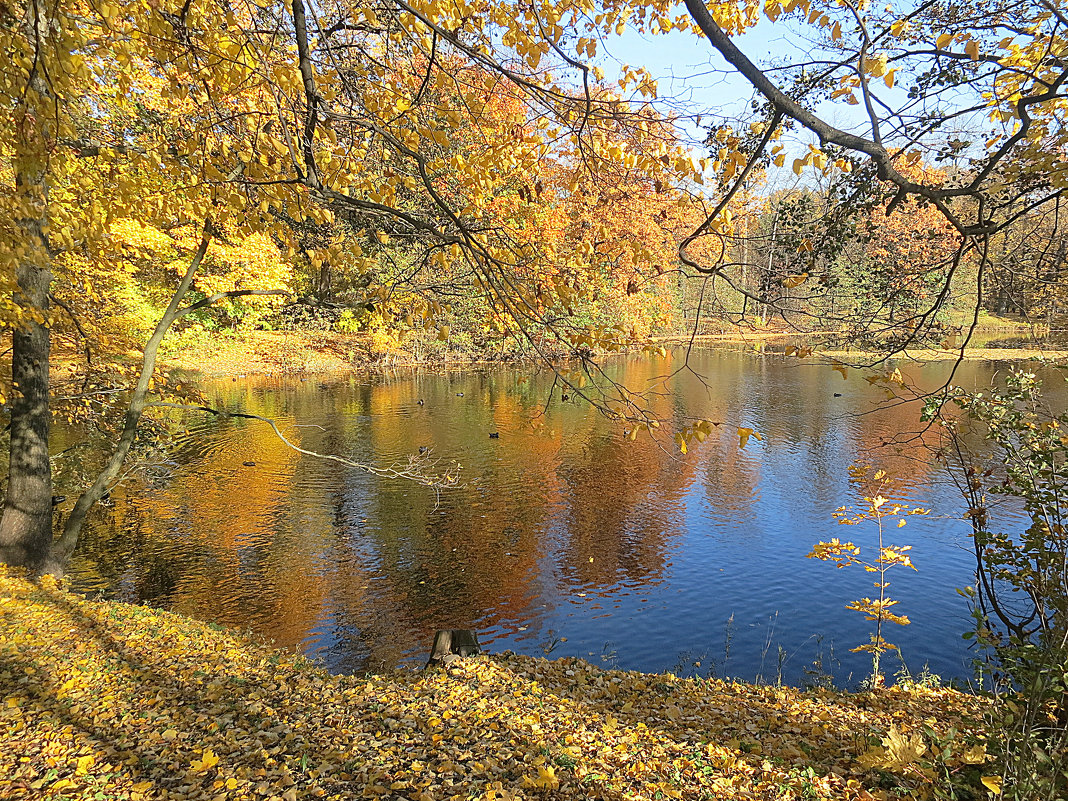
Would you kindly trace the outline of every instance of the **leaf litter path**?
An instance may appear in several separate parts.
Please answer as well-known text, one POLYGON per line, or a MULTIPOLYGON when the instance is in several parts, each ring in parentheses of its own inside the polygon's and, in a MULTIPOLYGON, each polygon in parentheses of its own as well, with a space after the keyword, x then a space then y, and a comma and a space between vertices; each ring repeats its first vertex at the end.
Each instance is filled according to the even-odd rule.
POLYGON ((977 753, 982 700, 949 690, 891 689, 854 694, 769 687, 598 669, 578 659, 545 660, 508 654, 464 660, 445 670, 360 677, 330 675, 308 660, 204 623, 150 608, 81 598, 46 579, 38 585, 0 572, 0 798, 23 799, 362 799, 608 799, 885 798, 930 792, 936 773, 920 771, 915 745, 954 741, 977 753), (892 751, 888 731, 913 749, 905 758, 892 751))

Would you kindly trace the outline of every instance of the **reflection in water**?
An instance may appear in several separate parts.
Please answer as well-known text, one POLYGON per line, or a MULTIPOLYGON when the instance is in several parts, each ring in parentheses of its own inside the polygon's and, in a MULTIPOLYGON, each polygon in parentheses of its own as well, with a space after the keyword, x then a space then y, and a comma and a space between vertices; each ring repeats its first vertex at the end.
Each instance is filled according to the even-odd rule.
MULTIPOLYGON (((176 467, 163 486, 131 488, 95 519, 72 569, 75 586, 244 628, 315 655, 337 671, 379 670, 425 658, 435 628, 474 627, 491 650, 577 655, 641 670, 714 670, 717 674, 802 681, 815 659, 845 683, 863 677, 868 661, 847 649, 868 640, 864 622, 843 605, 870 592, 868 577, 803 558, 817 539, 838 535, 831 511, 854 500, 846 468, 859 457, 876 461, 901 476, 900 494, 950 516, 959 515, 959 502, 920 446, 934 443, 937 432, 924 432, 897 452, 878 446, 918 427, 915 404, 872 412, 881 393, 859 377, 776 357, 707 350, 692 359, 705 381, 680 372, 652 402, 653 411, 679 427, 695 417, 725 421, 717 433, 682 457, 667 436, 626 440, 621 429, 574 402, 547 401, 553 377, 510 370, 319 379, 257 379, 209 384, 204 391, 213 406, 272 417, 303 448, 381 464, 404 460, 422 447, 461 464, 465 486, 442 494, 302 456, 281 444, 266 425, 253 420, 193 419, 173 450, 176 467), (766 439, 738 449, 738 425, 760 430, 766 439)), ((953 589, 971 582, 969 527, 961 520, 933 518, 912 523, 897 536, 911 545, 919 573, 894 576, 892 594, 915 623, 894 638, 913 671, 925 664, 945 676, 967 676, 966 611, 953 589)), ((672 368, 670 360, 631 359, 612 366, 631 388, 650 386, 672 368)), ((988 383, 992 365, 966 365, 956 383, 988 383)), ((910 378, 934 387, 945 366, 914 370, 910 378)), ((850 529, 859 543, 875 532, 850 529)))

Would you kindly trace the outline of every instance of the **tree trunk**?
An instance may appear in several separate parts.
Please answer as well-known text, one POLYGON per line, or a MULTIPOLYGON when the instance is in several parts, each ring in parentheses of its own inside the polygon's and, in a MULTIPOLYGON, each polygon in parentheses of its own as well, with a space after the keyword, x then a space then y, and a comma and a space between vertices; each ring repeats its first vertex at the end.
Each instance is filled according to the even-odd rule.
MULTIPOLYGON (((37 569, 46 555, 52 539, 52 482, 48 447, 50 423, 50 410, 48 393, 50 338, 48 327, 34 321, 24 330, 16 331, 13 336, 11 427, 8 484, 3 514, 0 518, 0 562, 37 569)), ((20 265, 18 273, 19 295, 25 307, 47 312, 47 294, 51 277, 48 270, 33 265, 20 265)))
POLYGON ((46 559, 37 570, 61 576, 76 546, 89 511, 105 494, 119 475, 123 464, 134 443, 140 419, 146 406, 159 348, 170 327, 184 312, 180 307, 188 293, 210 243, 210 221, 205 221, 200 243, 191 260, 182 279, 172 295, 167 308, 145 346, 140 374, 127 408, 124 425, 113 453, 90 487, 82 493, 67 519, 62 536, 52 545, 46 559))
POLYGON ((51 279, 51 257, 47 239, 48 217, 47 155, 50 139, 48 111, 36 116, 34 107, 49 95, 39 75, 30 74, 26 103, 14 113, 18 116, 16 150, 13 164, 20 207, 18 222, 23 250, 16 267, 17 292, 14 300, 20 307, 21 326, 13 333, 11 415, 8 484, 0 526, 0 562, 37 570, 46 556, 52 540, 52 481, 48 446, 51 417, 49 397, 50 332, 48 326, 48 298, 51 279))

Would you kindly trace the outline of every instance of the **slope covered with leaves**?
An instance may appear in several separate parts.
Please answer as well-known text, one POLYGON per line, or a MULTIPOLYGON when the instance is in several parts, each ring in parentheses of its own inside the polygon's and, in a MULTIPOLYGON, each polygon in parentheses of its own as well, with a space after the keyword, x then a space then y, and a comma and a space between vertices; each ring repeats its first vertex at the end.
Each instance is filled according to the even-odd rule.
POLYGON ((892 689, 856 694, 817 692, 601 670, 573 658, 550 661, 506 654, 467 660, 446 670, 364 677, 332 676, 301 657, 273 650, 207 624, 143 607, 86 600, 55 587, 0 575, 0 798, 208 799, 387 798, 433 799, 590 798, 881 798, 923 794, 952 779, 960 791, 978 785, 984 755, 976 721, 982 705, 976 698, 947 690, 892 689))

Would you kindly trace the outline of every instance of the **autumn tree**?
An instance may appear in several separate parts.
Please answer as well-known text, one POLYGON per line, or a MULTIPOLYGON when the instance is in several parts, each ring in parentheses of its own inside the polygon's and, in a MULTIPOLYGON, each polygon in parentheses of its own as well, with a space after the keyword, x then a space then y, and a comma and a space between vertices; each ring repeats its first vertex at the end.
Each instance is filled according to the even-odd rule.
MULTIPOLYGON (((933 206, 906 199, 897 213, 887 215, 889 201, 876 192, 862 196, 849 174, 833 171, 820 186, 802 187, 771 194, 758 225, 743 233, 736 230, 733 239, 747 244, 748 278, 738 277, 747 290, 764 300, 761 309, 773 313, 783 325, 798 331, 818 331, 830 337, 885 344, 901 336, 913 336, 909 324, 931 304, 942 286, 941 278, 958 245, 951 226, 933 206)), ((945 330, 936 324, 947 316, 940 313, 927 328, 942 342, 945 330)), ((940 304, 944 312, 949 312, 951 297, 940 304)), ((908 170, 917 177, 925 172, 922 167, 908 170)))
POLYGON ((1025 213, 991 239, 990 258, 992 268, 986 273, 983 291, 985 309, 997 315, 1016 314, 1029 321, 1059 327, 1066 308, 1064 272, 1068 255, 1068 236, 1062 218, 1062 200, 1058 200, 1044 207, 1025 213))
MULTIPOLYGON (((989 238, 1015 219, 1058 198, 1064 182, 1060 51, 1066 17, 1058 4, 1043 2, 863 7, 798 0, 762 4, 686 2, 687 16, 666 2, 442 3, 432 0, 395 0, 377 5, 149 0, 51 5, 25 0, 0 10, 0 43, 14 66, 0 77, 0 96, 9 112, 0 126, 4 176, 3 322, 12 333, 11 459, 0 543, 4 560, 39 565, 53 546, 48 450, 51 278, 78 255, 104 252, 118 220, 129 218, 169 236, 186 263, 164 308, 105 477, 117 470, 135 437, 155 372, 152 355, 173 322, 202 308, 271 290, 211 286, 204 269, 219 248, 265 236, 284 258, 305 259, 325 294, 337 265, 355 278, 369 273, 362 300, 379 314, 402 318, 411 296, 396 290, 398 270, 387 285, 373 286, 385 245, 402 247, 412 265, 461 277, 491 306, 500 324, 544 354, 541 334, 569 348, 577 331, 559 323, 575 293, 574 275, 589 273, 603 255, 556 245, 559 227, 549 219, 530 230, 526 203, 548 161, 572 176, 557 191, 573 193, 606 175, 625 176, 629 185, 700 194, 706 174, 644 107, 658 92, 652 75, 630 67, 609 87, 591 64, 604 38, 630 27, 646 33, 698 31, 760 94, 759 117, 716 151, 706 217, 680 242, 679 259, 687 272, 731 283, 760 303, 770 299, 740 285, 729 241, 739 229, 725 211, 758 171, 790 163, 797 172, 837 170, 850 176, 857 197, 874 191, 892 218, 911 200, 933 208, 951 226, 957 244, 920 307, 906 316, 895 350, 938 327, 954 275, 989 271, 989 238), (810 31, 817 43, 804 64, 779 68, 773 82, 732 40, 761 19, 810 31), (835 127, 813 110, 825 101, 852 105, 863 114, 850 131, 835 127), (937 162, 942 172, 918 177, 908 170, 937 162), (800 151, 788 142, 792 131, 809 134, 800 151), (197 301, 185 296, 199 284, 212 291, 197 301)), ((589 384, 572 388, 614 416, 640 419, 645 413, 634 397, 606 383, 596 393, 589 384)), ((57 556, 70 553, 86 510, 109 483, 97 480, 70 520, 57 556)), ((434 306, 423 301, 420 317, 447 337, 434 306)))
MULTIPOLYGON (((0 540, 3 561, 57 571, 75 546, 86 513, 116 477, 135 439, 141 414, 161 399, 153 394, 155 354, 172 324, 211 305, 274 291, 217 273, 225 249, 260 240, 286 258, 306 258, 312 266, 345 264, 355 275, 373 271, 379 262, 375 244, 400 243, 416 262, 466 276, 509 328, 529 339, 534 329, 557 330, 546 310, 567 306, 563 282, 536 289, 526 278, 577 269, 573 254, 561 254, 544 238, 518 234, 525 216, 505 207, 509 196, 535 191, 529 182, 544 159, 581 160, 588 173, 628 170, 667 187, 700 181, 699 170, 677 144, 652 135, 628 100, 654 96, 653 81, 632 72, 617 93, 597 93, 584 59, 596 54, 598 36, 627 21, 632 10, 619 7, 591 20, 582 4, 447 6, 433 2, 371 6, 192 2, 74 3, 53 6, 29 0, 3 8, 0 38, 16 69, 4 71, 0 89, 8 109, 0 138, 5 167, 3 280, 13 300, 4 306, 4 324, 12 331, 11 460, 0 540), (63 535, 52 543, 49 378, 52 280, 66 269, 70 286, 78 286, 81 256, 98 263, 120 235, 131 219, 175 257, 170 287, 115 440, 118 448, 67 518, 63 535), (341 219, 345 236, 330 230, 341 219)), ((641 414, 630 396, 597 396, 589 385, 575 388, 615 415, 641 414)), ((377 289, 378 308, 405 295, 377 289)), ((90 292, 110 292, 108 281, 93 281, 90 292)))
MULTIPOLYGON (((1065 181, 1063 128, 1055 122, 1063 103, 1062 86, 1067 75, 1056 55, 1062 45, 1066 19, 1059 3, 923 4, 884 7, 800 1, 745 6, 740 16, 736 7, 707 7, 696 0, 687 0, 686 8, 711 47, 749 82, 763 103, 763 134, 740 150, 746 167, 725 184, 727 197, 743 183, 749 169, 770 162, 801 174, 839 171, 849 176, 843 203, 868 203, 873 191, 888 218, 906 212, 909 200, 931 210, 952 230, 956 248, 926 274, 927 298, 901 320, 903 335, 893 339, 892 351, 939 329, 939 312, 951 302, 953 278, 971 272, 977 300, 981 298, 981 281, 990 266, 990 237, 1020 218, 1058 200, 1065 181), (815 44, 797 65, 777 65, 773 80, 731 37, 739 27, 749 28, 763 16, 768 23, 810 32, 815 44), (826 103, 855 107, 848 130, 827 122, 826 103), (803 133, 801 150, 789 145, 791 132, 803 133), (923 164, 940 166, 919 176, 914 171, 923 164)), ((716 264, 692 264, 693 269, 736 282, 737 274, 716 264)), ((980 305, 973 304, 973 325, 980 305)))

